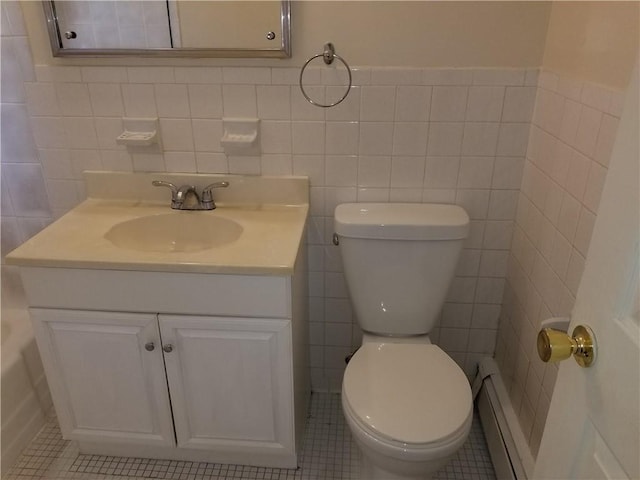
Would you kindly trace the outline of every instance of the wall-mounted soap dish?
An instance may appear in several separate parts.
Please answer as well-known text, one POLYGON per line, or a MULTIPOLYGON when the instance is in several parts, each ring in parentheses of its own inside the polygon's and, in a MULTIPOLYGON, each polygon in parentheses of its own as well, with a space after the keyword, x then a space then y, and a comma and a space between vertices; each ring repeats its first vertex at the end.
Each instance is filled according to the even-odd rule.
POLYGON ((255 118, 223 118, 223 128, 224 132, 221 141, 221 145, 227 155, 248 156, 252 156, 260 154, 259 130, 259 119, 255 118))
POLYGON ((116 144, 123 145, 130 147, 147 147, 159 143, 158 118, 123 118, 124 132, 116 138, 116 144))
POLYGON ((155 130, 151 132, 131 132, 126 130, 116 138, 116 143, 120 145, 133 146, 149 146, 155 144, 157 141, 157 131, 155 130))

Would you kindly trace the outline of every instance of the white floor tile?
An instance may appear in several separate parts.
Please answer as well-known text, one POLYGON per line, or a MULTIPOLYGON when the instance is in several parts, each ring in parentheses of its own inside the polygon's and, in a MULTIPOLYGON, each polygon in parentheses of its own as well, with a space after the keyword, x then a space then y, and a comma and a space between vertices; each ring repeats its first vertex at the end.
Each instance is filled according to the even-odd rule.
MULTIPOLYGON (((24 451, 2 480, 127 480, 140 479, 193 480, 223 480, 228 479, 269 480, 367 480, 359 478, 359 455, 343 417, 339 394, 313 393, 298 470, 166 460, 157 460, 80 454, 74 443, 62 439, 56 417, 52 414, 44 428, 24 451)), ((434 476, 435 480, 495 480, 495 475, 479 420, 475 417, 468 441, 449 464, 434 476)))

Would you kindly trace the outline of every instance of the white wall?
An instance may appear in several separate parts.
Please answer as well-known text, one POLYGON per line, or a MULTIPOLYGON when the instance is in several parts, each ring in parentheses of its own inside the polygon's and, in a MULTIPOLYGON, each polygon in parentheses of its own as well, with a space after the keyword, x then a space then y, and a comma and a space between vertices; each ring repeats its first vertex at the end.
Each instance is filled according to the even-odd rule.
POLYGON ((617 89, 626 89, 628 85, 640 42, 640 2, 618 2, 596 1, 594 2, 554 2, 551 10, 543 60, 543 67, 569 77, 578 78, 617 89))
MULTIPOLYGON (((472 234, 466 244, 440 327, 433 335, 471 376, 478 357, 493 352, 507 259, 535 92, 537 70, 425 69, 358 68, 354 73, 355 84, 344 104, 328 111, 311 106, 302 97, 297 85, 298 69, 258 67, 119 67, 35 66, 36 81, 25 83, 26 95, 51 206, 56 218, 84 199, 81 171, 87 169, 310 175, 311 183, 311 215, 309 226, 312 366, 315 389, 340 388, 345 356, 359 340, 345 286, 338 249, 331 244, 333 208, 343 201, 432 201, 463 204, 472 217, 472 234), (223 116, 258 116, 261 120, 263 154, 258 157, 226 157, 220 145, 223 116), (159 116, 163 149, 131 153, 115 143, 124 116, 159 116)), ((317 99, 334 96, 345 87, 333 85, 334 77, 311 71, 308 90, 317 99)))
MULTIPOLYGON (((36 77, 20 6, 14 2, 1 2, 0 7, 0 14, 2 22, 0 82, 1 86, 1 119, 2 129, 0 141, 2 211, 1 238, 2 263, 5 254, 30 237, 51 221, 51 217, 43 174, 36 145, 34 139, 26 103, 25 82, 34 81, 36 77)), ((2 304, 8 306, 22 302, 21 295, 20 284, 16 270, 2 264, 2 304)))
POLYGON ((343 54, 356 65, 443 67, 531 67, 540 66, 551 2, 503 2, 396 1, 324 1, 296 1, 293 8, 294 28, 293 32, 294 62, 297 64, 312 53, 320 49, 325 41, 332 41, 343 54))
MULTIPOLYGON (((550 176, 532 145, 548 144, 547 135, 580 153, 576 175, 603 165, 604 161, 562 139, 552 125, 573 107, 566 120, 593 132, 596 125, 610 125, 611 105, 593 105, 593 95, 582 96, 585 91, 602 91, 579 78, 577 85, 563 76, 557 83, 547 74, 538 86, 537 69, 542 63, 551 4, 540 2, 294 2, 293 8, 293 58, 289 60, 91 59, 51 59, 39 3, 23 3, 35 66, 24 60, 29 74, 16 82, 23 88, 35 140, 23 144, 34 146, 16 162, 31 165, 28 180, 3 189, 3 235, 15 240, 25 238, 25 225, 43 225, 49 217, 44 195, 39 196, 37 215, 18 215, 5 207, 6 192, 47 192, 55 217, 79 203, 84 196, 80 173, 84 169, 250 173, 255 174, 308 174, 311 178, 310 261, 312 369, 315 389, 339 388, 345 355, 360 339, 353 321, 337 251, 330 243, 333 207, 339 202, 356 200, 456 202, 466 207, 473 217, 473 227, 435 339, 472 375, 477 357, 493 353, 518 196, 535 217, 544 217, 533 183, 548 185, 545 175, 576 201, 586 223, 596 208, 573 191, 585 178, 571 174, 559 181, 550 176), (344 105, 324 111, 306 104, 296 85, 300 65, 329 39, 354 67, 355 86, 344 105), (227 159, 219 145, 222 116, 257 116, 263 120, 263 156, 227 159), (114 143, 124 116, 160 116, 164 144, 161 152, 132 154, 114 143), (519 192, 535 95, 541 92, 523 190, 519 192)), ((524 341, 527 355, 513 377, 513 401, 522 408, 523 424, 531 426, 539 406, 533 404, 535 393, 523 404, 522 397, 530 368, 530 342, 524 341)), ((329 69, 311 71, 305 79, 314 98, 333 98, 341 94, 343 81, 329 69)), ((575 234, 566 235, 571 252, 584 256, 584 243, 575 243, 575 234)), ((521 217, 516 237, 530 228, 521 217)), ((515 291, 512 281, 505 306, 509 307, 515 291)), ((539 388, 545 377, 537 371, 538 379, 530 384, 539 388)), ((12 169, 2 169, 3 188, 12 169)), ((517 336, 527 323, 513 323, 517 336)), ((565 165, 572 155, 555 160, 565 165)), ((15 4, 3 1, 3 8, 15 8, 15 4)), ((24 100, 19 101, 17 111, 24 112, 24 100)))
MULTIPOLYGON (((313 385, 317 389, 340 389, 345 356, 360 342, 360 334, 353 320, 337 249, 331 243, 333 207, 343 201, 432 201, 462 204, 472 216, 472 233, 466 246, 435 338, 471 376, 478 358, 493 352, 511 235, 537 80, 537 70, 520 67, 541 62, 542 48, 537 40, 544 36, 546 7, 536 5, 489 4, 432 5, 428 3, 295 3, 293 7, 299 59, 308 40, 316 50, 329 36, 349 34, 335 43, 354 68, 354 87, 342 106, 326 110, 308 105, 297 88, 300 60, 271 61, 250 67, 194 66, 183 59, 165 61, 163 66, 103 66, 104 60, 50 61, 39 5, 24 3, 35 59, 35 77, 23 85, 52 211, 57 218, 84 198, 81 170, 89 169, 310 175, 311 181, 311 218, 309 224, 310 304, 313 385), (262 156, 227 159, 220 144, 222 116, 258 116, 262 122, 262 156), (159 116, 163 139, 163 150, 132 153, 114 143, 122 128, 122 116, 159 116), (492 19, 487 25, 476 20, 481 16, 492 19), (449 65, 463 65, 471 68, 453 69, 449 65), (450 35, 455 28, 465 35, 450 35), (426 64, 446 68, 422 68, 426 64), (524 13, 530 14, 524 28, 524 13), (389 69, 399 63, 407 67, 389 69), (434 32, 441 32, 436 44, 434 32)), ((305 78, 310 93, 319 100, 341 96, 343 81, 332 68, 310 69, 305 78)))
POLYGON ((102 59, 68 60, 52 59, 46 33, 43 27, 42 10, 37 2, 23 2, 24 9, 36 64, 162 65, 260 65, 298 67, 311 56, 321 52, 324 42, 331 41, 352 66, 459 67, 536 67, 541 65, 550 6, 550 2, 490 2, 370 1, 292 1, 292 57, 286 60, 216 59, 163 60, 139 58, 133 59, 102 59))
POLYGON ((539 446, 557 374, 557 364, 544 364, 537 356, 536 337, 542 320, 570 315, 581 278, 620 115, 622 92, 609 90, 595 84, 545 71, 541 73, 519 199, 496 349, 496 358, 524 433, 535 455, 539 446))
POLYGON ((537 454, 557 373, 557 366, 543 364, 536 355, 535 340, 541 321, 551 316, 570 316, 581 277, 617 128, 623 96, 638 52, 639 4, 635 2, 555 2, 552 6, 541 74, 519 200, 496 350, 496 358, 533 454, 537 454))

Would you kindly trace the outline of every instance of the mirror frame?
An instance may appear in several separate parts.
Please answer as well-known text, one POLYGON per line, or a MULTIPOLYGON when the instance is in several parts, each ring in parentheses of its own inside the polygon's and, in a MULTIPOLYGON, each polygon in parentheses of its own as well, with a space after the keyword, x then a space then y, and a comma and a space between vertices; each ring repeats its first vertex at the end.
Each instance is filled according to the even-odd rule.
POLYGON ((149 57, 182 57, 203 58, 207 57, 230 58, 291 58, 290 19, 290 0, 281 0, 280 21, 280 37, 281 41, 278 47, 272 48, 258 48, 254 49, 234 48, 161 48, 137 49, 96 49, 63 48, 61 36, 55 10, 54 0, 44 0, 42 3, 44 10, 53 57, 108 57, 133 56, 133 55, 149 57))

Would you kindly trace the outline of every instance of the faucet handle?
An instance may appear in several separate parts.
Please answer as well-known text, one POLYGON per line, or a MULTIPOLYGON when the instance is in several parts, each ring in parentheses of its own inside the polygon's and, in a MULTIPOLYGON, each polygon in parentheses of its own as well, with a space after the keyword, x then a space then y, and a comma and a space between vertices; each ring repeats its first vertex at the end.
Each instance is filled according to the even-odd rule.
POLYGON ((178 188, 173 184, 169 182, 158 180, 153 180, 152 183, 153 186, 159 186, 166 187, 170 189, 172 194, 172 200, 176 200, 178 192, 178 188))
POLYGON ((205 187, 204 186, 203 192, 211 192, 211 189, 216 188, 225 188, 229 186, 229 182, 225 181, 221 181, 219 182, 215 182, 205 187))
POLYGON ((215 182, 203 188, 201 202, 204 210, 205 209, 211 210, 216 208, 213 198, 212 193, 212 189, 217 188, 225 188, 229 186, 229 182, 225 181, 221 181, 219 182, 215 182))

